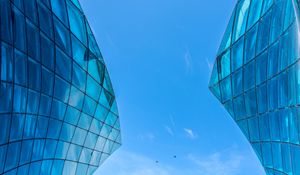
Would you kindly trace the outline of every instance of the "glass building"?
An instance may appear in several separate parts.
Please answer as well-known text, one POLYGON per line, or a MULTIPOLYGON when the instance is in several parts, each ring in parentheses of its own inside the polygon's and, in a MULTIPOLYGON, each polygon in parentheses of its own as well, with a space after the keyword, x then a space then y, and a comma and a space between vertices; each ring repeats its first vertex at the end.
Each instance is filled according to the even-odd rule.
POLYGON ((232 15, 220 46, 209 83, 209 87, 211 91, 224 106, 250 142, 268 175, 300 175, 300 91, 299 28, 299 2, 296 0, 239 0, 232 15))
POLYGON ((0 0, 0 56, 0 156, 0 174, 11 175, 28 175, 49 174, 58 175, 62 174, 69 175, 77 175, 92 174, 102 162, 119 147, 121 143, 120 129, 118 112, 114 93, 108 73, 101 54, 91 29, 84 15, 78 0, 0 0))

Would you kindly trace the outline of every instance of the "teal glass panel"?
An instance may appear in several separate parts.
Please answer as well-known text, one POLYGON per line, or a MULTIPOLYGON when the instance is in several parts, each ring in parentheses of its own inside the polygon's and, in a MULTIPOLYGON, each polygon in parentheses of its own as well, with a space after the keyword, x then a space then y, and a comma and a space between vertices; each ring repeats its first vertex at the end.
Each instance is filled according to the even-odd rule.
POLYGON ((246 93, 245 94, 244 99, 245 97, 245 103, 246 113, 248 117, 253 116, 257 113, 257 107, 256 92, 255 90, 251 90, 246 93))
POLYGON ((262 6, 264 1, 262 0, 252 0, 251 3, 249 14, 247 27, 248 29, 250 28, 259 20, 261 12, 262 6))
POLYGON ((267 68, 268 58, 268 54, 267 52, 263 52, 261 55, 256 58, 256 85, 258 85, 266 81, 267 77, 267 68))
POLYGON ((51 0, 51 3, 52 9, 54 13, 64 24, 64 25, 68 26, 69 23, 68 22, 67 10, 66 1, 56 0, 51 0))
POLYGON ((255 142, 259 141, 260 140, 259 127, 259 121, 257 117, 255 117, 250 119, 249 118, 248 123, 249 129, 250 141, 255 142))
POLYGON ((272 143, 272 152, 274 169, 279 170, 277 171, 282 171, 283 168, 282 163, 282 157, 281 144, 277 143, 272 143))
POLYGON ((235 43, 232 47, 232 57, 231 61, 232 67, 232 71, 234 71, 241 67, 243 63, 244 55, 244 38, 241 38, 240 40, 235 43))
POLYGON ((270 133, 269 114, 263 114, 265 115, 261 115, 259 118, 259 125, 260 133, 260 137, 262 141, 270 141, 270 133))
POLYGON ((257 38, 256 47, 256 55, 257 55, 263 51, 268 45, 269 43, 270 29, 270 25, 272 17, 272 11, 268 11, 265 16, 263 16, 259 23, 257 38))
POLYGON ((244 75, 248 75, 246 76, 244 76, 244 91, 246 91, 254 87, 255 85, 255 79, 256 75, 255 66, 255 61, 253 61, 251 62, 246 65, 245 64, 244 71, 244 75))
POLYGON ((235 13, 233 13, 230 19, 226 30, 220 45, 218 52, 218 54, 220 54, 224 51, 230 46, 231 42, 233 28, 235 16, 235 13))
POLYGON ((256 47, 254 46, 256 46, 257 36, 258 25, 256 25, 246 33, 245 42, 245 48, 244 59, 244 63, 246 63, 253 59, 255 56, 255 51, 256 47))
POLYGON ((222 101, 224 102, 232 98, 231 85, 231 77, 229 77, 220 82, 220 86, 222 97, 222 101))
POLYGON ((279 42, 277 42, 271 46, 269 50, 268 59, 268 70, 267 68, 268 74, 268 78, 269 78, 275 75, 276 73, 277 75, 279 64, 279 42))
POLYGON ((231 73, 230 64, 231 66, 230 61, 230 51, 227 51, 225 54, 220 57, 220 61, 219 63, 221 64, 220 69, 221 74, 220 75, 220 79, 223 79, 228 76, 231 73))
POLYGON ((232 93, 234 97, 240 95, 243 91, 243 70, 241 69, 237 71, 233 74, 232 75, 232 93))
POLYGON ((233 37, 232 35, 233 41, 235 41, 241 36, 244 34, 246 27, 247 20, 249 9, 250 4, 251 0, 241 0, 237 5, 235 20, 235 23, 233 33, 233 37))

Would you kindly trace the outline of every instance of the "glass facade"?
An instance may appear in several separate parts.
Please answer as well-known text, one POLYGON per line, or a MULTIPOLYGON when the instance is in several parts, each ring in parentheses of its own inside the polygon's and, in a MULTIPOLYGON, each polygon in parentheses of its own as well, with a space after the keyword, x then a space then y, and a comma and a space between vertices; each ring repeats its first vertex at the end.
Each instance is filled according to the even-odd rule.
POLYGON ((91 29, 84 15, 78 0, 0 0, 0 106, 0 174, 17 175, 54 174, 77 175, 92 174, 121 144, 119 117, 114 93, 109 76, 100 51, 91 29))
POLYGON ((248 139, 265 169, 267 175, 300 175, 300 64, 299 55, 300 51, 299 38, 300 23, 299 2, 296 0, 239 0, 232 15, 220 46, 214 66, 209 84, 210 90, 223 105, 248 139))

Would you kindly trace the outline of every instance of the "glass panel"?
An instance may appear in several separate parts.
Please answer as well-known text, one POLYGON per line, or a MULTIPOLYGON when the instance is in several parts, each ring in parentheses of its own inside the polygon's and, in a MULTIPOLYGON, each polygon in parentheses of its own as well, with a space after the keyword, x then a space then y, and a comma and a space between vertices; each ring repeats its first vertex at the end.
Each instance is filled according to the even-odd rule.
POLYGON ((220 62, 219 60, 220 66, 219 65, 220 70, 220 79, 224 79, 226 77, 231 73, 230 64, 230 52, 229 50, 221 56, 220 57, 220 62))
POLYGON ((34 0, 25 0, 26 3, 24 3, 25 11, 26 16, 30 18, 29 19, 35 23, 36 24, 38 24, 37 19, 37 10, 36 1, 34 0))
POLYGON ((54 93, 54 97, 55 97, 64 102, 64 103, 68 103, 67 102, 69 98, 70 86, 70 84, 65 81, 57 76, 55 76, 55 82, 54 93))
POLYGON ((46 33, 45 34, 50 38, 53 39, 53 30, 52 15, 50 10, 46 7, 45 6, 43 3, 38 3, 39 24, 42 31, 46 33))
POLYGON ((31 161, 33 161, 42 160, 43 156, 43 152, 45 143, 45 140, 34 140, 34 142, 32 154, 31 161))
POLYGON ((72 63, 71 59, 66 55, 57 47, 56 48, 56 73, 60 75, 65 79, 68 81, 71 81, 71 77, 72 63))
POLYGON ((14 88, 14 100, 13 111, 16 112, 25 113, 26 111, 27 94, 27 89, 20 86, 15 85, 14 88))
POLYGON ((33 140, 26 140, 22 142, 22 146, 20 158, 20 165, 22 165, 30 162, 32 153, 33 144, 33 140))
POLYGON ((74 134, 75 128, 74 126, 66 123, 63 123, 60 135, 60 140, 68 142, 71 142, 72 138, 74 134))
POLYGON ((267 91, 266 84, 264 84, 260 86, 257 89, 257 93, 258 107, 258 111, 259 113, 263 113, 267 111, 267 91))
POLYGON ((40 91, 41 85, 41 68, 40 64, 33 60, 29 58, 28 61, 28 75, 29 79, 28 82, 29 82, 28 84, 29 88, 39 91, 40 91))
POLYGON ((27 86, 27 56, 17 50, 15 50, 15 61, 14 59, 15 67, 15 80, 14 78, 15 83, 25 86, 27 86))
POLYGON ((244 71, 244 75, 247 75, 245 76, 244 77, 244 91, 246 91, 254 87, 255 85, 255 79, 256 75, 255 66, 255 61, 253 61, 251 62, 246 65, 245 64, 244 71))
POLYGON ((48 68, 53 71, 54 69, 54 52, 55 54, 54 47, 54 43, 48 39, 45 35, 41 34, 41 60, 42 64, 48 68))
POLYGON ((85 45, 87 45, 87 42, 86 31, 84 17, 80 11, 69 1, 67 1, 68 11, 70 23, 70 26, 71 30, 80 41, 85 45))
MULTIPOLYGON (((0 145, 7 143, 8 141, 9 134, 11 121, 11 116, 9 115, 1 114, 0 117, 0 145)), ((0 171, 1 173, 1 169, 0 171)))
POLYGON ((38 114, 40 99, 40 93, 38 93, 29 89, 28 92, 27 110, 27 113, 32 114, 38 114))
MULTIPOLYGON (((258 25, 256 25, 246 33, 245 46, 245 53, 244 62, 246 63, 253 59, 255 56, 255 48, 257 39, 257 35, 258 25)), ((262 0, 258 0, 260 1, 262 0)))
POLYGON ((25 17, 17 8, 13 6, 12 11, 12 18, 15 19, 11 22, 13 22, 13 31, 15 35, 14 38, 14 43, 15 47, 23 51, 24 52, 26 52, 26 36, 25 21, 25 17))
POLYGON ((68 151, 67 158, 68 160, 77 161, 79 160, 80 152, 81 154, 82 147, 81 147, 77 145, 71 144, 68 151))
POLYGON ((50 96, 54 95, 53 94, 54 77, 54 74, 50 71, 44 67, 42 67, 42 87, 41 92, 42 92, 50 96))
POLYGON ((10 141, 21 140, 23 135, 23 130, 24 126, 25 116, 24 114, 13 114, 12 117, 11 127, 10 136, 10 141))
MULTIPOLYGON (((12 23, 11 12, 11 8, 10 1, 5 0, 1 0, 0 2, 1 4, 0 9, 0 13, 1 27, 0 25, 1 31, 1 39, 11 44, 12 44, 13 35, 12 30, 12 23)), ((1 169, 0 171, 1 173, 1 169)))
POLYGON ((260 20, 259 25, 257 37, 256 48, 256 55, 257 55, 263 51, 268 45, 269 43, 270 27, 271 25, 272 11, 270 11, 260 20))
POLYGON ((236 14, 235 18, 235 22, 233 36, 233 41, 235 41, 241 36, 244 34, 246 27, 246 25, 248 14, 250 4, 250 0, 241 0, 237 6, 236 14))
POLYGON ((73 86, 72 85, 71 90, 69 102, 69 106, 70 105, 80 110, 82 109, 84 98, 84 93, 83 93, 79 90, 73 86))
POLYGON ((246 113, 248 117, 255 115, 257 112, 257 105, 256 96, 256 92, 255 90, 251 90, 246 93, 245 94, 245 101, 246 113))
MULTIPOLYGON (((11 82, 13 79, 13 51, 12 47, 3 43, 1 43, 1 76, 1 80, 7 81, 11 82)), ((3 26, 2 24, 1 26, 3 26)))
POLYGON ((48 128, 52 128, 53 129, 49 129, 47 135, 48 138, 58 139, 59 137, 60 132, 62 124, 62 122, 57 120, 50 119, 49 122, 48 128))
POLYGON ((1 82, 0 91, 0 113, 5 112, 11 112, 12 110, 12 94, 13 88, 12 90, 12 85, 7 83, 1 82))
POLYGON ((232 64, 231 62, 232 66, 232 71, 234 71, 241 67, 243 64, 244 45, 244 37, 243 37, 232 46, 232 60, 231 58, 232 64))
POLYGON ((232 98, 231 87, 231 77, 229 77, 220 82, 221 91, 222 97, 222 103, 223 103, 228 100, 232 98))
POLYGON ((261 10, 263 2, 263 0, 252 0, 251 3, 250 11, 249 14, 247 27, 248 29, 253 26, 253 24, 257 22, 260 17, 261 10))
POLYGON ((72 82, 74 85, 75 86, 81 90, 81 91, 85 92, 86 84, 86 72, 79 66, 75 63, 73 63, 73 67, 72 82))
MULTIPOLYGON (((65 52, 69 55, 71 55, 70 40, 70 34, 67 28, 60 22, 55 18, 54 17, 54 22, 55 40, 56 42, 60 47, 65 52)), ((62 4, 66 3, 65 2, 64 0, 62 4)), ((56 1, 58 0, 55 0, 56 1)))
MULTIPOLYGON (((28 51, 28 55, 32 57, 34 59, 38 61, 40 61, 40 45, 39 30, 28 20, 26 20, 27 26, 27 35, 30 40, 27 40, 28 51)), ((31 1, 33 0, 29 0, 31 1)))
POLYGON ((83 145, 85 140, 86 134, 87 136, 87 131, 86 131, 82 129, 77 127, 74 134, 72 141, 74 143, 79 145, 83 145))
POLYGON ((66 4, 65 2, 67 1, 55 0, 51 0, 51 3, 52 9, 55 15, 67 26, 68 26, 68 22, 67 11, 66 4))
POLYGON ((81 116, 79 121, 78 126, 84 129, 89 130, 90 125, 92 121, 92 117, 89 116, 83 113, 81 113, 81 116))
POLYGON ((9 170, 18 166, 18 163, 20 155, 20 150, 21 146, 20 142, 17 142, 9 144, 7 150, 6 161, 5 165, 4 170, 5 171, 9 170))
POLYGON ((65 161, 62 175, 72 175, 76 173, 76 169, 77 163, 68 161, 65 161))
POLYGON ((267 52, 264 52, 264 53, 257 57, 256 60, 256 85, 258 85, 264 82, 265 80, 266 82, 267 74, 267 70, 268 56, 267 52))

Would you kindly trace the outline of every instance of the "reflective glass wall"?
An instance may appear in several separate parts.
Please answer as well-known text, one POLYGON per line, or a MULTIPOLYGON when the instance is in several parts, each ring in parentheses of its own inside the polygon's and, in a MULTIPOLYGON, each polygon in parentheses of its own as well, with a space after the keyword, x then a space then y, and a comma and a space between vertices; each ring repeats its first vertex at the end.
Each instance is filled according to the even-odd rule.
POLYGON ((119 119, 114 93, 109 76, 100 51, 90 27, 77 0, 0 0, 0 83, 0 174, 18 175, 51 174, 55 175, 64 174, 69 175, 76 174, 80 175, 92 174, 101 163, 120 146, 121 142, 119 119))
POLYGON ((297 0, 239 0, 232 15, 220 46, 214 66, 209 85, 210 90, 224 106, 241 129, 250 142, 253 148, 257 154, 268 175, 300 175, 300 107, 300 65, 299 54, 300 50, 299 43, 299 5, 297 0))

